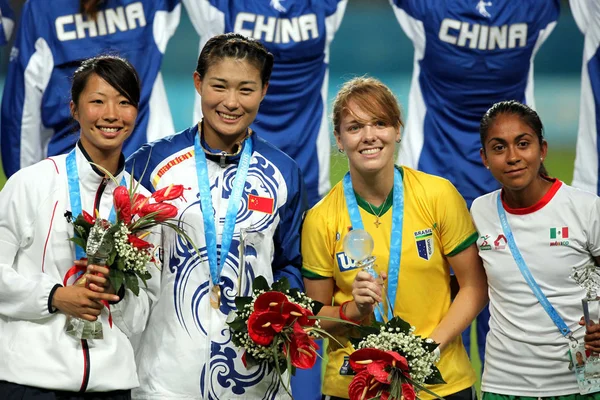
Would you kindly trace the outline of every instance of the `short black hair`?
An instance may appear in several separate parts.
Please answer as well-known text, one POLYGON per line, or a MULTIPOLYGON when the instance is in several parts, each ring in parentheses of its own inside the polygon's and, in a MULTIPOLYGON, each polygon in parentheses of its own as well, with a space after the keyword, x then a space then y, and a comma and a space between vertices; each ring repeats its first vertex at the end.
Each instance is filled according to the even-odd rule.
POLYGON ((239 34, 233 33, 227 33, 214 36, 209 39, 202 49, 198 59, 196 71, 200 76, 203 79, 209 67, 215 63, 225 58, 241 59, 245 59, 259 69, 263 86, 269 82, 273 67, 274 62, 274 58, 272 54, 268 52, 264 45, 257 40, 249 38, 239 34))
POLYGON ((113 87, 135 107, 138 108, 140 99, 141 90, 139 77, 135 69, 130 62, 121 57, 113 55, 101 55, 84 60, 73 74, 71 90, 71 100, 77 105, 78 100, 86 85, 90 76, 93 74, 97 75, 113 87))

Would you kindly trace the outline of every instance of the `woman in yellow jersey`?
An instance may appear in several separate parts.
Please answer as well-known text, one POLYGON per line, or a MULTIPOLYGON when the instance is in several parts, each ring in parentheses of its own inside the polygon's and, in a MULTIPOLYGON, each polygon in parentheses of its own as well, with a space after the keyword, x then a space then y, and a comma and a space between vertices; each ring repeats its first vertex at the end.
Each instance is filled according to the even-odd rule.
MULTIPOLYGON (((346 153, 349 161, 349 175, 334 187, 326 197, 309 211, 304 222, 302 237, 303 271, 307 294, 317 300, 334 306, 325 306, 318 314, 363 322, 373 314, 376 303, 382 302, 382 289, 368 273, 359 270, 343 251, 343 238, 352 227, 351 215, 359 215, 365 230, 371 234, 375 243, 373 254, 377 259, 375 270, 381 275, 390 277, 386 290, 393 304, 393 313, 416 327, 416 334, 431 338, 440 344, 441 356, 438 366, 447 384, 428 387, 441 396, 452 399, 470 399, 475 395, 472 387, 476 379, 459 335, 487 302, 487 287, 485 274, 475 246, 477 235, 464 200, 449 181, 404 167, 394 166, 394 155, 403 123, 397 100, 385 85, 373 78, 356 78, 344 84, 335 100, 333 110, 334 131, 339 150, 346 153), (454 301, 450 298, 450 265, 453 269, 461 287, 454 301)), ((323 392, 328 399, 348 399, 348 387, 352 377, 348 373, 347 359, 352 350, 348 338, 347 325, 323 320, 322 326, 337 336, 345 348, 330 347, 323 392)))

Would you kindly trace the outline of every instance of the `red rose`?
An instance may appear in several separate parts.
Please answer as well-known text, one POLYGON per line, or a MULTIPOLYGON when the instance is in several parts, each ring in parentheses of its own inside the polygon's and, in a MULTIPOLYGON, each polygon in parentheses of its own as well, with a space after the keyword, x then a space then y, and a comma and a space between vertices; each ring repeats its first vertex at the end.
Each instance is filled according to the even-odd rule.
POLYGON ((121 221, 128 225, 131 221, 132 215, 131 205, 131 201, 128 189, 124 186, 119 186, 113 191, 114 206, 118 216, 121 221))
POLYGON ((95 222, 96 218, 95 218, 84 210, 82 210, 82 214, 85 221, 93 225, 95 222))
POLYGON ((178 211, 177 207, 170 204, 164 203, 156 203, 152 204, 145 204, 141 209, 138 214, 142 217, 147 215, 151 213, 157 213, 154 217, 155 220, 160 222, 177 216, 178 211))
POLYGON ((144 249, 149 248, 153 246, 152 244, 142 239, 141 239, 134 235, 130 234, 127 234, 129 243, 134 247, 138 249, 144 249))
POLYGON ((171 185, 156 191, 152 194, 152 198, 156 199, 154 201, 160 202, 177 199, 177 198, 182 197, 183 199, 183 194, 184 190, 187 190, 191 188, 184 188, 183 185, 177 185, 171 184, 171 185))
POLYGON ((280 313, 271 311, 256 312, 256 311, 249 316, 248 323, 248 330, 250 338, 257 344, 265 346, 271 344, 276 334, 280 332, 283 329, 285 320, 280 313))
POLYGON ((133 199, 132 204, 133 202, 132 210, 132 214, 138 214, 143 206, 148 202, 149 198, 141 194, 137 193, 133 194, 133 199))
POLYGON ((281 305, 285 303, 289 302, 285 294, 278 292, 274 291, 271 291, 260 294, 255 301, 254 306, 254 310, 257 312, 270 311, 274 311, 281 312, 281 305))

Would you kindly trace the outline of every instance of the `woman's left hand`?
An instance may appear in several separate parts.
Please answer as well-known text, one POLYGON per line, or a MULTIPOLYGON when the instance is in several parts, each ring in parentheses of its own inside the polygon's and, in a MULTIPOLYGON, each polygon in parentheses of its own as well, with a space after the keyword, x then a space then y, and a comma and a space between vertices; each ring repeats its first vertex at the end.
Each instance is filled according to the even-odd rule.
MULTIPOLYGON (((600 323, 595 323, 590 320, 590 325, 586 326, 586 333, 584 337, 585 347, 586 349, 596 353, 600 353, 600 323)), ((585 326, 585 320, 583 316, 579 322, 580 325, 585 326)))
POLYGON ((89 289, 97 292, 102 293, 114 294, 116 293, 110 282, 108 278, 110 272, 108 267, 96 265, 88 265, 86 260, 79 260, 74 263, 80 266, 86 266, 86 272, 85 276, 88 284, 89 289))

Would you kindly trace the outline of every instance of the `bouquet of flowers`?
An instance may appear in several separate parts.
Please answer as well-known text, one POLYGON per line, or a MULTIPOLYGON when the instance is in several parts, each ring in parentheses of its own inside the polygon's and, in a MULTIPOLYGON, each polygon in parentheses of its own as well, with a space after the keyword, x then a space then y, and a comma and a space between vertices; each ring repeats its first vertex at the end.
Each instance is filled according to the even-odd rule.
POLYGON ((432 351, 439 345, 430 339, 425 339, 413 334, 415 328, 400 318, 395 317, 386 323, 376 323, 371 326, 358 328, 363 334, 361 339, 351 339, 357 350, 351 354, 349 361, 351 367, 356 374, 349 387, 349 395, 351 400, 377 399, 386 400, 414 400, 420 390, 424 391, 436 397, 439 396, 425 388, 424 384, 441 384, 445 383, 439 371, 434 365, 440 357, 432 351))
MULTIPOLYGON (((228 322, 232 335, 232 341, 235 345, 244 349, 242 360, 247 368, 262 363, 267 363, 275 369, 281 380, 283 374, 287 369, 293 376, 296 368, 303 369, 309 369, 313 367, 318 356, 317 351, 319 347, 314 339, 330 335, 320 328, 316 315, 323 305, 311 299, 297 289, 290 289, 288 281, 284 278, 276 282, 270 287, 264 277, 260 276, 253 281, 253 295, 249 297, 238 297, 234 300, 238 311, 229 315, 228 322)), ((283 385, 289 394, 289 381, 283 385)))
MULTIPOLYGON (((155 192, 151 196, 147 197, 137 192, 139 184, 134 184, 133 178, 129 187, 118 185, 113 194, 113 202, 117 219, 113 222, 91 215, 85 211, 75 217, 69 212, 65 215, 68 221, 73 224, 75 236, 69 239, 85 251, 88 264, 107 266, 110 271, 108 279, 116 292, 128 289, 135 295, 139 295, 139 280, 145 285, 151 275, 147 268, 149 262, 154 261, 155 245, 143 239, 150 234, 151 229, 159 225, 167 226, 173 229, 189 243, 193 245, 190 239, 173 219, 177 216, 178 208, 167 202, 183 196, 185 188, 181 185, 171 185, 155 192)), ((79 339, 101 339, 103 335, 101 321, 92 322, 70 317, 67 322, 67 333, 79 339)), ((86 285, 85 267, 74 266, 78 275, 84 274, 74 283, 78 285, 86 285)), ((113 176, 106 172, 114 180, 113 176)))

